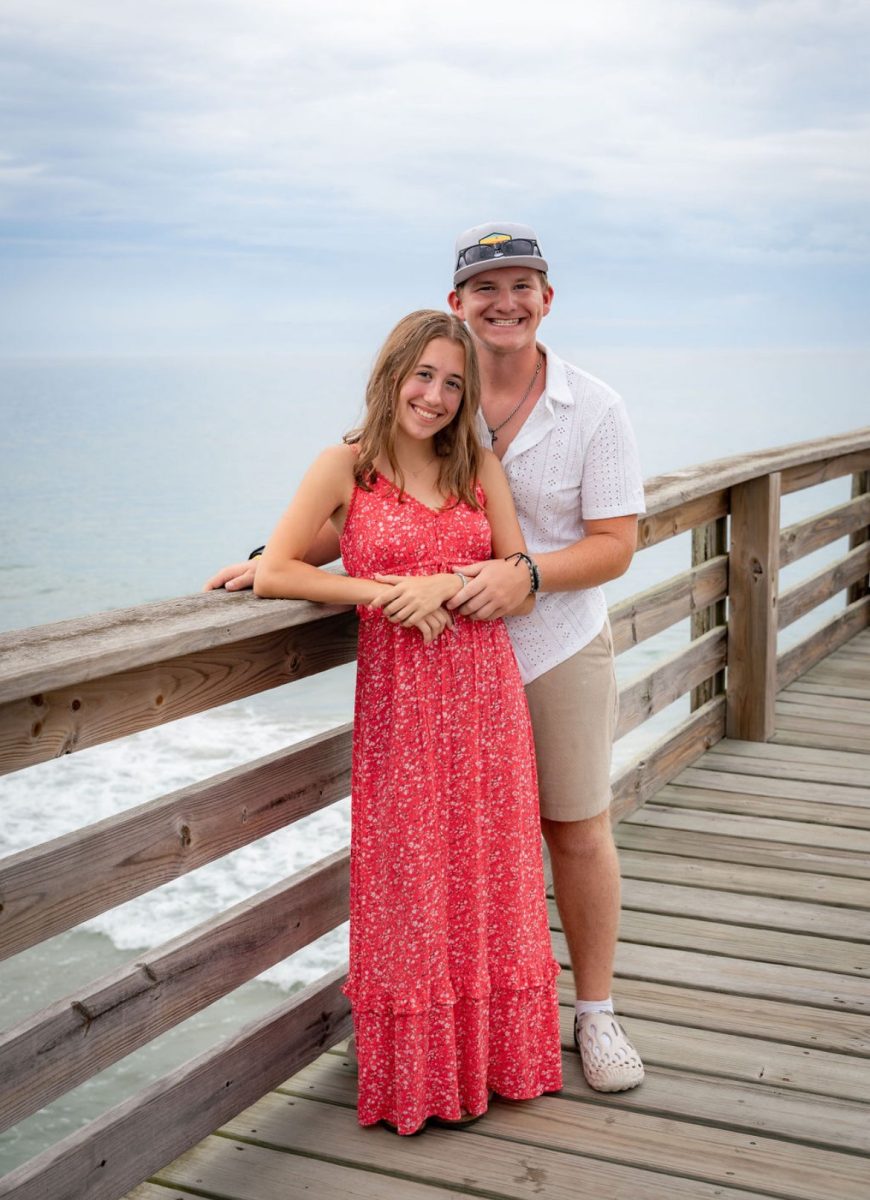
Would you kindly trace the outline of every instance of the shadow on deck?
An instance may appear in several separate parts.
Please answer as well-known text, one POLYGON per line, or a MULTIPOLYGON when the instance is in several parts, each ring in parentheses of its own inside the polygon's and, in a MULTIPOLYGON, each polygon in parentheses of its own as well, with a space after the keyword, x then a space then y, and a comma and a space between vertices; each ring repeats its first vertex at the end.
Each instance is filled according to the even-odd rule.
POLYGON ((554 908, 554 947, 565 968, 561 977, 565 1086, 560 1094, 520 1104, 495 1101, 485 1119, 465 1131, 429 1129, 421 1137, 400 1139, 382 1128, 360 1129, 355 1118, 355 1074, 338 1046, 130 1193, 130 1200, 186 1200, 193 1195, 233 1200, 289 1200, 304 1195, 435 1200, 464 1196, 560 1199, 579 1195, 616 1200, 746 1200, 757 1196, 796 1200, 849 1200, 870 1195, 870 928, 867 880, 870 849, 870 631, 864 631, 791 684, 776 699, 776 733, 768 743, 722 740, 616 828, 624 878, 623 913, 615 992, 620 1011, 647 1064, 647 1079, 637 1091, 606 1097, 587 1088, 571 1043, 572 980, 554 908))

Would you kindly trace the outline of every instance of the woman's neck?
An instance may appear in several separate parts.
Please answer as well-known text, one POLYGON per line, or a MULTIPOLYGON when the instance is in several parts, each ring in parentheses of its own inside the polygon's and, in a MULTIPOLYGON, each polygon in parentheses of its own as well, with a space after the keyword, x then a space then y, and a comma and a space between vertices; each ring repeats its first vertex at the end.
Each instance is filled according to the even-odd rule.
POLYGON ((434 444, 434 437, 420 440, 403 436, 400 430, 396 440, 394 450, 396 460, 403 472, 416 476, 421 474, 438 459, 434 444))

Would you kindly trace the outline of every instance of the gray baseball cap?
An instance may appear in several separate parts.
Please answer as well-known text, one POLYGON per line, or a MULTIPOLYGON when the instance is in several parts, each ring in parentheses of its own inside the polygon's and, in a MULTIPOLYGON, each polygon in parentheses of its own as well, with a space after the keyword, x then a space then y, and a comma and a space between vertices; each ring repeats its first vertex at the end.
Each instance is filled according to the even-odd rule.
POLYGON ((478 273, 500 267, 529 267, 545 273, 548 269, 548 264, 542 255, 536 234, 530 226, 510 222, 487 222, 467 230, 457 237, 455 246, 454 287, 478 273))

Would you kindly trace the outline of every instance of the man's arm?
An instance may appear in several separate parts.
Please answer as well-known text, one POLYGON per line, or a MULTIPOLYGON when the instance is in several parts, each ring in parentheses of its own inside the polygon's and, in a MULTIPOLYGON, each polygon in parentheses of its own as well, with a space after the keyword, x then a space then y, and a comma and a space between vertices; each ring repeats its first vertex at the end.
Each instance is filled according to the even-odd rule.
MULTIPOLYGON (((540 591, 572 591, 599 585, 623 575, 630 564, 636 545, 638 516, 634 514, 585 522, 585 538, 563 549, 533 556, 540 573, 540 591)), ((471 578, 468 586, 456 599, 462 598, 461 606, 455 600, 448 603, 447 608, 458 608, 462 614, 477 619, 494 619, 512 611, 522 597, 522 590, 529 582, 514 570, 514 563, 498 558, 462 569, 471 578)))
MULTIPOLYGON (((229 591, 244 590, 252 587, 258 558, 251 559, 224 567, 205 583, 203 590, 214 590, 222 587, 229 591)), ((304 557, 305 562, 314 566, 322 566, 335 560, 340 556, 339 536, 331 522, 327 522, 319 531, 304 557)))

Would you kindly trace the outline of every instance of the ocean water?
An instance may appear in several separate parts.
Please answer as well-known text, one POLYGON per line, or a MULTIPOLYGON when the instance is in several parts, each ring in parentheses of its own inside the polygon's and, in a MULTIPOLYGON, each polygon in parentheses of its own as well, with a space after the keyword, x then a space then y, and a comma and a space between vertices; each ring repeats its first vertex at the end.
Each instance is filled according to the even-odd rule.
MULTIPOLYGON (((360 355, 296 355, 250 358, 85 358, 0 360, 0 512, 0 629, 8 630, 196 591, 209 574, 265 539, 312 456, 357 421, 369 359, 360 355)), ((568 355, 619 389, 626 398, 636 428, 646 476, 730 454, 838 433, 870 423, 870 351, 589 351, 568 347, 568 355)), ((351 717, 354 671, 351 665, 281 689, 0 779, 0 856, 19 851, 342 723, 351 717)), ((0 1023, 7 1028, 42 1007, 347 843, 349 803, 345 801, 0 964, 0 1023)), ((345 928, 312 945, 0 1137, 0 1172, 22 1161, 160 1074, 276 1004, 282 995, 316 978, 346 955, 345 928)), ((638 555, 629 573, 606 589, 611 602, 643 589, 689 565, 687 535, 638 555)), ((618 673, 623 681, 686 643, 685 623, 619 658, 618 673)), ((784 499, 785 523, 847 497, 847 479, 784 499)), ((627 760, 688 709, 684 700, 617 745, 617 763, 627 760)), ((784 587, 843 551, 840 543, 784 572, 784 587)), ((818 613, 786 633, 791 642, 822 618, 818 613)))

